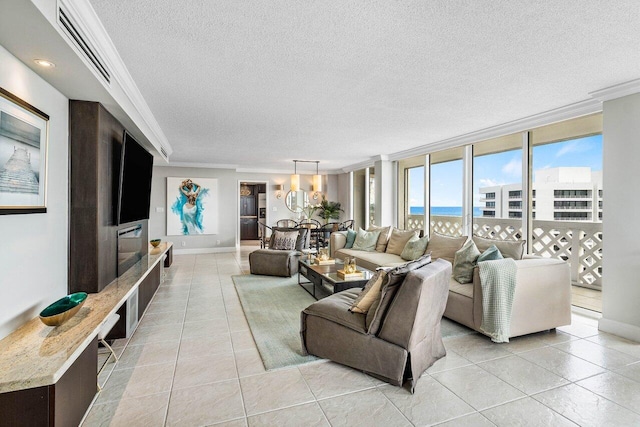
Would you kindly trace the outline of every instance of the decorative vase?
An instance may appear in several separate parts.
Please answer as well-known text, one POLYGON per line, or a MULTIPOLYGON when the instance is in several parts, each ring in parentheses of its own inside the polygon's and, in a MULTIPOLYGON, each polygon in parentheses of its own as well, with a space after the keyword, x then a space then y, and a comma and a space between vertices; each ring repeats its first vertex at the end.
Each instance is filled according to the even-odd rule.
POLYGON ((354 257, 347 257, 344 262, 344 269, 345 273, 350 274, 355 273, 356 271, 356 258, 354 257))

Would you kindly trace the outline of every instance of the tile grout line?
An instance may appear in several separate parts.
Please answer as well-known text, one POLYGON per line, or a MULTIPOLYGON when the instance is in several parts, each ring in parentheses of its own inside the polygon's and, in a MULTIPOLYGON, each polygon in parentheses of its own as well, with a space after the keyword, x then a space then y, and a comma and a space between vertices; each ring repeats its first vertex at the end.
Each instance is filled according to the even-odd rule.
MULTIPOLYGON (((229 332, 229 337, 231 345, 231 353, 233 357, 234 366, 236 371, 238 387, 239 388, 241 404, 243 410, 245 425, 248 425, 247 410, 243 394, 242 383, 240 379, 240 373, 238 367, 232 333, 228 318, 229 314, 227 307, 227 303, 224 297, 224 292, 222 289, 222 282, 219 273, 218 273, 217 277, 220 288, 220 295, 224 309, 225 313, 225 319, 229 332)), ((216 256, 216 267, 219 272, 218 262, 218 258, 216 256)))
MULTIPOLYGON (((193 279, 193 275, 191 281, 190 279, 187 301, 183 317, 182 326, 179 339, 178 350, 174 363, 173 372, 170 389, 169 390, 169 396, 163 422, 163 425, 166 426, 168 421, 169 410, 171 403, 173 393, 173 389, 177 367, 178 358, 179 358, 182 345, 182 338, 184 331, 184 326, 187 313, 187 309, 189 300, 191 295, 191 287, 193 279)), ((191 271, 193 273, 193 269, 195 269, 195 259, 194 261, 194 265, 191 271)))

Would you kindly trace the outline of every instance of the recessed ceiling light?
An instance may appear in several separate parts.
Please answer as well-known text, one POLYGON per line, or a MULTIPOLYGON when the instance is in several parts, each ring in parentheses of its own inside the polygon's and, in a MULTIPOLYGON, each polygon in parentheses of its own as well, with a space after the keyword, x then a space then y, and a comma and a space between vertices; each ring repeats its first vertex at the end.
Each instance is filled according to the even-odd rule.
POLYGON ((47 60, 41 59, 35 59, 34 62, 39 65, 46 68, 54 68, 55 66, 55 64, 47 60))

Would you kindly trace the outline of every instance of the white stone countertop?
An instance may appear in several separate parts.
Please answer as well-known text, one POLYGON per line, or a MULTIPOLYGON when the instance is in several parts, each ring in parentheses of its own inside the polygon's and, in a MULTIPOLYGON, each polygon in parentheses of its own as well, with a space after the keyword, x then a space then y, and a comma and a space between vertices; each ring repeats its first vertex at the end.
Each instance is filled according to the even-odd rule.
POLYGON ((0 393, 55 384, 97 335, 101 326, 111 314, 115 313, 147 275, 152 268, 163 259, 163 256, 173 244, 169 242, 150 249, 148 254, 121 276, 113 281, 100 292, 89 294, 83 306, 76 315, 58 327, 45 326, 37 316, 0 341, 0 393))

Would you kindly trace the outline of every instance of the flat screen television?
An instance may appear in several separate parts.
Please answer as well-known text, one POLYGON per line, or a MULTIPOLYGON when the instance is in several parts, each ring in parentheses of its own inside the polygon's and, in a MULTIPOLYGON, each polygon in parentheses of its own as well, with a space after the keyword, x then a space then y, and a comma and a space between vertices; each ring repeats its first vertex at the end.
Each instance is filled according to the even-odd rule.
POLYGON ((118 191, 118 203, 117 212, 118 224, 124 224, 149 218, 150 198, 153 164, 153 156, 145 149, 125 130, 123 140, 120 163, 120 171, 118 191))

